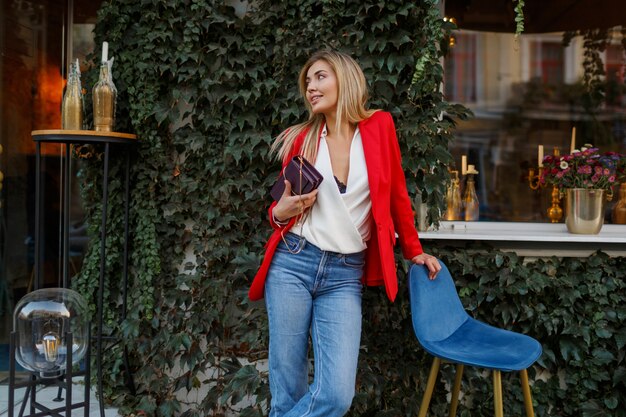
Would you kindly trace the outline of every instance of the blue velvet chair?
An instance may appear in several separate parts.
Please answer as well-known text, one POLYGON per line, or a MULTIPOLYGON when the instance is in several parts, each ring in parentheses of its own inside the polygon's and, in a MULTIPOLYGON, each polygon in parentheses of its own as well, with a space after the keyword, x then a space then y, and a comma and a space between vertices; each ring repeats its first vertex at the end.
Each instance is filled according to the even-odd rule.
POLYGON ((419 265, 412 265, 409 272, 409 288, 413 328, 418 341, 427 352, 435 357, 430 372, 424 396, 420 408, 419 417, 426 416, 441 362, 444 361, 456 364, 456 374, 453 389, 449 416, 455 416, 458 404, 458 398, 463 370, 465 365, 491 369, 493 377, 494 401, 495 417, 503 417, 501 378, 501 371, 520 371, 524 400, 527 417, 533 417, 534 413, 526 369, 532 365, 540 356, 542 352, 541 345, 534 339, 525 335, 493 327, 474 319, 467 314, 457 294, 454 282, 446 266, 441 262, 442 268, 435 280, 429 280, 427 267, 419 265))

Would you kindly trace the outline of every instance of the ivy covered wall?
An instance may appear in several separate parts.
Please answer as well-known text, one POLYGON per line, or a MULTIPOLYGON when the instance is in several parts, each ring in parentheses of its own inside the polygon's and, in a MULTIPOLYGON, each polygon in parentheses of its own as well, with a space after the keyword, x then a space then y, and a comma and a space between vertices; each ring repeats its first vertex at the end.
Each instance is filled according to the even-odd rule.
MULTIPOLYGON (((112 165, 106 267, 106 333, 122 338, 120 343, 109 346, 105 353, 105 397, 127 413, 140 410, 149 415, 220 416, 237 409, 236 416, 264 416, 268 394, 267 375, 255 362, 266 358, 267 327, 263 303, 249 303, 245 293, 263 254, 263 245, 270 231, 266 216, 270 188, 280 167, 268 154, 269 143, 281 130, 307 117, 296 87, 297 73, 311 52, 329 46, 352 54, 362 66, 370 86, 371 106, 392 112, 396 121, 410 194, 420 191, 434 219, 443 208, 452 124, 450 117, 465 117, 464 109, 444 102, 439 90, 443 74, 439 59, 447 38, 436 0, 407 1, 260 1, 242 17, 222 1, 198 0, 110 0, 99 11, 95 42, 108 41, 115 60, 112 75, 119 91, 117 130, 137 133, 140 139, 132 151, 130 279, 128 317, 120 324, 121 268, 121 165, 112 165), (128 349, 136 393, 128 390, 123 356, 124 348, 128 349), (251 404, 237 404, 248 394, 257 399, 251 404)), ((442 250, 441 254, 462 281, 464 299, 481 319, 550 339, 550 354, 542 359, 547 382, 534 384, 538 414, 580 415, 581 405, 624 409, 624 398, 608 395, 609 380, 623 387, 623 328, 616 323, 624 314, 615 300, 607 301, 616 310, 609 335, 567 325, 575 311, 564 305, 559 324, 536 334, 534 326, 559 302, 561 281, 553 279, 575 270, 570 263, 553 260, 527 265, 504 254, 470 255, 442 250), (596 367, 606 373, 595 387, 583 390, 575 382, 586 380, 585 348, 598 340, 612 347, 596 367), (562 389, 559 370, 567 369, 566 389, 562 389), (509 272, 502 286, 499 271, 504 264, 509 272), (559 342, 564 331, 575 341, 570 344, 559 342), (544 297, 548 287, 552 293, 549 303, 544 297)), ((389 303, 381 289, 367 289, 364 299, 364 328, 357 393, 351 416, 396 416, 416 414, 430 362, 413 339, 404 285, 395 304, 389 303)), ((97 150, 84 149, 83 192, 93 243, 74 285, 81 293, 96 295, 99 264, 100 163, 97 150)), ((462 408, 464 415, 490 414, 489 386, 469 373, 466 387, 478 391, 471 408, 462 408)), ((613 298, 624 300, 623 261, 614 259, 599 269, 611 277, 613 298)), ((441 394, 433 403, 433 415, 443 415, 446 398, 441 394)), ((521 401, 507 401, 510 411, 520 411, 521 401)), ((581 270, 593 270, 591 261, 580 260, 581 270)), ((405 270, 398 269, 403 283, 405 270)), ((507 395, 521 395, 517 389, 507 395)))

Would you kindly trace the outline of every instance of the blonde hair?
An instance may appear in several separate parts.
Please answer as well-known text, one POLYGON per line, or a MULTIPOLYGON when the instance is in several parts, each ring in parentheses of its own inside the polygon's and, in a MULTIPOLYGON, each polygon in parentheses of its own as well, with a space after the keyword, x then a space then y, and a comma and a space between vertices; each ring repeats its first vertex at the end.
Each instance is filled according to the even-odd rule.
POLYGON ((304 131, 308 130, 302 148, 304 157, 313 163, 317 155, 317 143, 319 132, 325 121, 324 114, 314 114, 311 106, 306 97, 306 79, 308 71, 313 64, 320 60, 326 61, 334 72, 337 79, 338 97, 335 130, 337 132, 344 121, 355 124, 370 117, 377 110, 367 110, 365 106, 369 95, 364 74, 356 61, 348 55, 337 51, 329 50, 323 50, 315 53, 309 58, 301 70, 298 79, 299 89, 309 113, 308 121, 290 127, 279 135, 271 146, 271 152, 277 152, 279 159, 284 160, 290 152, 297 137, 304 131))

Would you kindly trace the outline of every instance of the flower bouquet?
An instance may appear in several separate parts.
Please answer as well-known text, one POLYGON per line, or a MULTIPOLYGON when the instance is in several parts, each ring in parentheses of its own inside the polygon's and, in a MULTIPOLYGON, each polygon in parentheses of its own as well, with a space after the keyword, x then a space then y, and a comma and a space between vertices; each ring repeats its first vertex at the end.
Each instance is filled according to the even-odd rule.
POLYGON ((625 156, 612 152, 601 154, 598 149, 586 143, 580 150, 574 150, 570 155, 556 156, 546 156, 543 160, 543 166, 540 177, 540 184, 556 186, 566 197, 565 222, 570 233, 591 234, 598 234, 602 226, 604 217, 604 201, 612 199, 613 192, 612 188, 624 174, 625 156))
POLYGON ((626 161, 622 155, 613 152, 600 154, 598 149, 588 144, 578 150, 574 150, 570 155, 556 156, 549 155, 544 157, 540 181, 542 185, 551 185, 563 189, 597 189, 609 191, 618 180, 618 168, 621 164, 620 174, 624 175, 624 165, 626 161))
POLYGON ((626 183, 626 154, 621 154, 613 152, 608 152, 606 155, 610 157, 614 161, 615 165, 616 177, 616 181, 623 184, 626 183))

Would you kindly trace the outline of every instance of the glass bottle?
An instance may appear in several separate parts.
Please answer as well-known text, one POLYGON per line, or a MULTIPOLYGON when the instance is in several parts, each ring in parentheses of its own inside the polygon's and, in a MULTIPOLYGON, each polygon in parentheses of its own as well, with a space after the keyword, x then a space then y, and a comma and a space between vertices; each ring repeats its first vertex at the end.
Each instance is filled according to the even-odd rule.
POLYGON ((450 184, 447 188, 446 197, 446 201, 447 207, 445 215, 445 220, 461 220, 462 204, 461 194, 460 189, 460 183, 457 171, 452 171, 453 177, 450 184))
POLYGON ((475 221, 479 219, 479 203, 477 195, 475 188, 474 175, 469 173, 468 172, 465 194, 463 199, 463 203, 465 211, 465 221, 475 221))
POLYGON ((422 195, 419 191, 416 195, 415 205, 417 220, 418 231, 426 231, 429 225, 428 218, 428 205, 422 201, 422 195))
POLYGON ((626 224, 626 183, 621 183, 619 190, 619 198, 612 210, 612 222, 615 224, 626 224))
POLYGON ((94 127, 96 131, 110 132, 114 130, 117 90, 112 80, 111 70, 113 59, 101 62, 99 80, 94 86, 93 91, 93 107, 94 127))
POLYGON ((82 90, 80 78, 80 70, 78 60, 74 63, 71 62, 68 76, 68 80, 62 104, 62 129, 71 130, 83 130, 83 103, 82 90))

